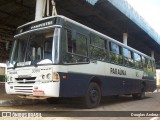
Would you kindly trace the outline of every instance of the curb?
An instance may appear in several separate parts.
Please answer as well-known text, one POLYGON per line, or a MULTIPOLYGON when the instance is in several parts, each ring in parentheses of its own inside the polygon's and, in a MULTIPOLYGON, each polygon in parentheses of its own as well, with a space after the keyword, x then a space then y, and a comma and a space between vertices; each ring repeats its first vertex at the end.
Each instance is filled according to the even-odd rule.
POLYGON ((16 99, 14 100, 0 100, 0 107, 14 106, 25 105, 37 104, 41 104, 40 103, 42 104, 43 102, 43 104, 48 102, 45 100, 29 99, 16 99))

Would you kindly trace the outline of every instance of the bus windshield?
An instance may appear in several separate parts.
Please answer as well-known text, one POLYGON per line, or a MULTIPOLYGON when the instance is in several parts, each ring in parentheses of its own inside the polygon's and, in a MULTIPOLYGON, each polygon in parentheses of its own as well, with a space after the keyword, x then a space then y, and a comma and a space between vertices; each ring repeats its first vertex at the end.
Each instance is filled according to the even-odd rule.
POLYGON ((58 38, 60 32, 59 28, 54 28, 56 29, 51 29, 35 31, 27 34, 21 35, 15 38, 15 40, 11 56, 8 66, 9 67, 14 67, 25 66, 43 64, 53 64, 56 62, 55 59, 58 59, 54 57, 58 57, 58 52, 57 47, 58 47, 57 43, 59 43, 59 36, 58 38))

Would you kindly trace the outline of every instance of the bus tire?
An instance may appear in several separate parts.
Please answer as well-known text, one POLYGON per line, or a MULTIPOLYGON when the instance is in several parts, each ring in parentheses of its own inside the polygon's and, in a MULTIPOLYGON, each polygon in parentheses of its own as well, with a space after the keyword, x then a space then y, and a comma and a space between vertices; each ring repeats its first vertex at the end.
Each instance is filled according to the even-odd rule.
POLYGON ((55 104, 59 102, 59 98, 58 98, 50 97, 52 98, 48 98, 46 99, 49 104, 55 104))
POLYGON ((144 99, 145 97, 145 92, 143 88, 140 93, 136 93, 132 94, 133 99, 144 99))
POLYGON ((84 103, 85 107, 89 109, 97 107, 99 105, 101 98, 101 92, 100 88, 98 84, 94 82, 91 82, 89 85, 88 89, 86 93, 86 95, 84 99, 84 103))

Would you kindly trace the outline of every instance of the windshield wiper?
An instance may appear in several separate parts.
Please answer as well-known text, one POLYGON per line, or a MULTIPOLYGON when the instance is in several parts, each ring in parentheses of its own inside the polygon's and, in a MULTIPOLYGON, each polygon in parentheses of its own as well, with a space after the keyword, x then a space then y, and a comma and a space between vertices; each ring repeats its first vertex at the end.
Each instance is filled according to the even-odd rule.
POLYGON ((37 63, 38 63, 39 60, 34 60, 33 62, 32 60, 32 65, 34 65, 34 67, 38 67, 37 63))
POLYGON ((37 62, 34 62, 33 66, 34 64, 34 67, 38 67, 37 62))

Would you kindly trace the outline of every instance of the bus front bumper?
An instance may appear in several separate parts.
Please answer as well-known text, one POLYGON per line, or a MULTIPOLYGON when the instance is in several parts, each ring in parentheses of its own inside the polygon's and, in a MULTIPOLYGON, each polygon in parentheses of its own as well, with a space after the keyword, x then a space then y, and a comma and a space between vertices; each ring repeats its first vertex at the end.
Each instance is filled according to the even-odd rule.
POLYGON ((10 84, 6 82, 5 85, 5 89, 7 94, 14 94, 24 96, 33 96, 37 97, 35 96, 39 97, 41 96, 44 97, 59 97, 59 91, 60 83, 58 82, 43 83, 33 84, 13 84, 15 83, 10 84))

